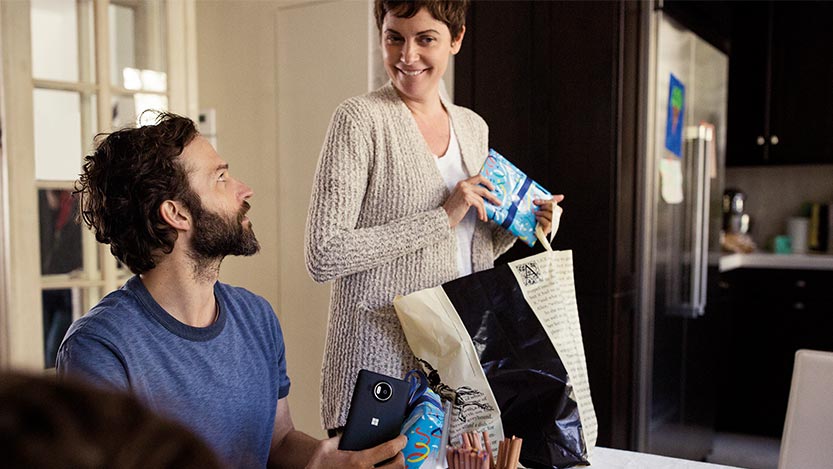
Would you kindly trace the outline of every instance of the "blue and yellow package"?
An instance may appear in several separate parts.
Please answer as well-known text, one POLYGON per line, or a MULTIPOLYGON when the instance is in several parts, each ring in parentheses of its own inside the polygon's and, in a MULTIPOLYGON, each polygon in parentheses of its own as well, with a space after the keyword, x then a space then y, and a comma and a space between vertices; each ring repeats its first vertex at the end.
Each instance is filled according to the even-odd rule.
POLYGON ((502 201, 501 206, 496 206, 489 201, 485 201, 485 207, 488 218, 517 236, 529 246, 533 246, 536 242, 535 232, 537 221, 534 213, 540 209, 532 202, 536 199, 552 199, 551 193, 538 184, 492 148, 489 153, 480 173, 493 184, 495 188, 492 192, 502 201))
POLYGON ((418 469, 425 463, 429 461, 438 461, 441 444, 444 419, 444 413, 439 396, 427 387, 427 379, 422 371, 412 370, 406 378, 412 383, 412 393, 408 416, 403 424, 401 433, 407 436, 408 441, 402 452, 405 458, 405 468, 410 469, 418 469))

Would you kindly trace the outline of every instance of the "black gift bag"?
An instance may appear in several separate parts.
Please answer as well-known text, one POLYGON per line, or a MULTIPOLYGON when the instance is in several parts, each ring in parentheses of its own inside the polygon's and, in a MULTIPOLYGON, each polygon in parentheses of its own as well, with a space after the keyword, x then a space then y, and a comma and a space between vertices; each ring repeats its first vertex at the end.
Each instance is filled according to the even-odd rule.
MULTIPOLYGON (((529 468, 563 468, 589 464, 597 433, 595 412, 591 400, 572 275, 571 251, 551 251, 546 252, 449 282, 441 286, 397 298, 394 303, 408 341, 415 355, 436 372, 440 380, 466 375, 466 381, 478 382, 465 369, 471 361, 479 364, 489 388, 485 393, 493 395, 499 409, 503 435, 523 438, 520 463, 529 468), (466 360, 448 358, 464 354, 471 356, 466 360), (467 343, 455 346, 454 341, 467 343)), ((466 383, 456 382, 449 387, 459 389, 466 383)))

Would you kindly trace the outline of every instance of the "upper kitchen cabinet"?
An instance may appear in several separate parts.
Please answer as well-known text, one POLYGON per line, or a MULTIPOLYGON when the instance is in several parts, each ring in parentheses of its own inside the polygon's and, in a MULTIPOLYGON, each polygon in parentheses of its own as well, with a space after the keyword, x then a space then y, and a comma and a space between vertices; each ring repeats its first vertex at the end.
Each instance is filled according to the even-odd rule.
POLYGON ((733 3, 730 64, 727 153, 727 166, 810 164, 833 164, 833 115, 828 111, 833 104, 833 25, 833 3, 829 2, 739 2, 733 3))

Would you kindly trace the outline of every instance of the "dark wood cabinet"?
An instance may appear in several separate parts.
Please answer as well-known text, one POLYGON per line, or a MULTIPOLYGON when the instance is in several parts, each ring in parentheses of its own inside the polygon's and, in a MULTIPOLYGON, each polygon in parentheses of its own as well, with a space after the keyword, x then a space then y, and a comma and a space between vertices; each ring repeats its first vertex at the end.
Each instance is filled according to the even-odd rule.
POLYGON ((833 275, 833 271, 783 270, 765 269, 740 269, 723 275, 722 283, 730 303, 730 314, 727 352, 723 370, 718 413, 719 430, 781 437, 790 388, 795 351, 803 348, 833 351, 833 275))
MULTIPOLYGON (((575 283, 589 376, 599 427, 598 445, 631 448, 635 406, 633 357, 636 313, 636 231, 637 132, 638 112, 639 20, 643 2, 592 1, 485 1, 471 3, 465 40, 455 60, 455 101, 478 112, 490 126, 489 144, 550 190, 566 195, 561 226, 555 240, 555 248, 573 250, 575 283)), ((518 242, 513 249, 497 262, 506 262, 540 252, 541 247, 531 249, 518 242)))
POLYGON ((833 25, 833 2, 756 2, 733 2, 730 65, 727 153, 727 166, 814 164, 833 164, 833 115, 828 111, 833 104, 833 25))

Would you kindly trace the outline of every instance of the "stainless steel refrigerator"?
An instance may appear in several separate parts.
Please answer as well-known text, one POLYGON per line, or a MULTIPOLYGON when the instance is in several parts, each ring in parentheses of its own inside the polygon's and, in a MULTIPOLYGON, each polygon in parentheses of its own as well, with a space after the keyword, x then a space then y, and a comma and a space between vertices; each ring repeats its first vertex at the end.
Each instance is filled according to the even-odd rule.
POLYGON ((638 386, 639 404, 636 446, 642 451, 703 461, 712 447, 718 389, 719 329, 715 325, 720 319, 715 311, 721 218, 728 78, 728 59, 726 55, 658 10, 647 13, 643 19, 650 32, 644 48, 648 53, 644 132, 645 165, 642 169, 640 254, 641 268, 638 386))

